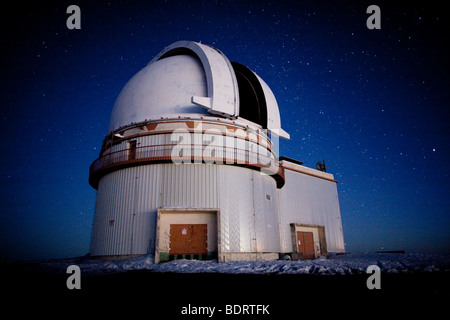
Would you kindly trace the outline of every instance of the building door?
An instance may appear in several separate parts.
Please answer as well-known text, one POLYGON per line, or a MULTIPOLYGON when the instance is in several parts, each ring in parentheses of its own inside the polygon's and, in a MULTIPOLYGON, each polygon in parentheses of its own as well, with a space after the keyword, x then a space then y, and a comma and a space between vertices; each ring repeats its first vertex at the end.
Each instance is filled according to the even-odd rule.
POLYGON ((129 142, 129 147, 128 160, 132 160, 136 158, 136 141, 134 140, 129 142))
POLYGON ((315 259, 314 242, 313 238, 313 234, 314 233, 310 232, 297 231, 297 244, 298 252, 303 255, 303 259, 315 259))
POLYGON ((170 224, 170 248, 169 253, 170 255, 185 254, 207 254, 207 224, 170 224))

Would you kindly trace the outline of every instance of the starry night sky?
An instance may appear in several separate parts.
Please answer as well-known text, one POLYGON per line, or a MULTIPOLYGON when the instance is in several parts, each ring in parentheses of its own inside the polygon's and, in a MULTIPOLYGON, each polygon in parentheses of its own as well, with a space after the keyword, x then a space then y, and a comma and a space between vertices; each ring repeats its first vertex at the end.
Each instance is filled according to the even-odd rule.
POLYGON ((282 126, 291 136, 291 141, 282 141, 279 154, 303 161, 305 166, 314 167, 317 161, 325 160, 328 170, 338 181, 338 192, 347 251, 404 250, 411 252, 450 252, 449 118, 449 22, 443 7, 429 2, 394 1, 167 1, 62 1, 14 5, 2 15, 0 139, 2 154, 0 161, 0 259, 35 259, 73 257, 88 254, 96 191, 88 185, 89 166, 98 156, 115 99, 127 81, 167 45, 179 40, 194 40, 217 47, 231 60, 244 64, 261 76, 274 92, 280 108, 282 126), (68 30, 66 8, 73 3, 81 7, 81 30, 68 30), (375 3, 381 8, 381 30, 368 30, 366 8, 375 3))

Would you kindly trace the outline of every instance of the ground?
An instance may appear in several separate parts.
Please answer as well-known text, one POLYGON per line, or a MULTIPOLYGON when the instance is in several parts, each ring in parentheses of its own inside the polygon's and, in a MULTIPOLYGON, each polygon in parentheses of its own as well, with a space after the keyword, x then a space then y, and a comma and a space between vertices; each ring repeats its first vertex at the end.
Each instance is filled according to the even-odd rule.
MULTIPOLYGON (((22 301, 26 307, 14 309, 19 314, 31 312, 35 316, 41 313, 48 315, 66 310, 68 316, 79 314, 115 315, 126 311, 147 318, 155 318, 155 314, 164 315, 169 319, 208 318, 208 315, 182 315, 183 307, 214 307, 217 311, 212 318, 229 318, 244 317, 248 319, 267 318, 279 319, 306 314, 317 314, 335 316, 340 314, 357 316, 372 315, 414 315, 417 311, 437 312, 445 307, 449 297, 450 256, 446 255, 354 253, 356 254, 335 255, 310 261, 228 262, 179 260, 155 265, 152 255, 131 259, 111 261, 90 260, 86 257, 82 258, 26 263, 1 263, 2 285, 2 296, 7 296, 7 302, 22 301), (268 305, 269 314, 237 315, 225 314, 226 305, 268 305), (81 289, 67 290, 66 282, 69 276, 66 272, 68 265, 79 265, 81 273, 81 289), (368 265, 377 265, 381 271, 380 279, 381 289, 368 290, 366 282, 371 275, 366 273, 368 265)), ((6 308, 13 304, 5 303, 6 308)))

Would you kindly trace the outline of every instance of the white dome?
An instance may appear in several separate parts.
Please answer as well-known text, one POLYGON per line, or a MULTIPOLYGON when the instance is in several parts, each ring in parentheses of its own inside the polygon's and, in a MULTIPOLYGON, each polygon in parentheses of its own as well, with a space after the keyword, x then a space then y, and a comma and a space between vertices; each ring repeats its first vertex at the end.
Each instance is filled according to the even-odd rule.
POLYGON ((177 118, 181 113, 183 116, 196 115, 208 115, 207 110, 191 102, 191 96, 206 96, 207 92, 206 79, 204 70, 199 60, 192 56, 188 55, 179 55, 170 57, 151 63, 141 70, 131 78, 121 92, 116 101, 111 115, 109 131, 133 123, 159 119, 162 117, 177 118))
POLYGON ((121 92, 116 101, 111 115, 109 132, 131 124, 164 118, 171 119, 182 117, 199 118, 203 116, 216 116, 236 120, 237 124, 241 119, 245 119, 244 123, 256 124, 256 128, 267 129, 279 136, 289 139, 289 134, 281 128, 280 116, 277 102, 269 86, 257 75, 247 67, 235 62, 231 63, 225 55, 217 49, 207 45, 190 41, 180 41, 174 43, 163 50, 128 82, 121 92))

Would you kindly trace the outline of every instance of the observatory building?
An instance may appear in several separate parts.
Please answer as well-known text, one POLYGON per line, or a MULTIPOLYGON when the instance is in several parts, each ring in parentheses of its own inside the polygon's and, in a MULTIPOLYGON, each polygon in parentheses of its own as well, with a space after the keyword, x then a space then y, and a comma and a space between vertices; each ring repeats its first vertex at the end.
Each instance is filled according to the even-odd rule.
POLYGON ((109 130, 103 141, 99 157, 90 165, 89 184, 98 191, 89 252, 92 257, 120 258, 154 253, 156 263, 181 258, 195 259, 242 260, 274 260, 289 254, 294 259, 313 259, 331 252, 345 251, 336 182, 332 174, 302 166, 302 162, 279 156, 276 149, 278 137, 289 139, 289 134, 281 128, 280 114, 275 96, 265 82, 247 66, 231 61, 218 49, 197 42, 179 41, 165 48, 127 83, 116 100, 110 119, 109 130))

